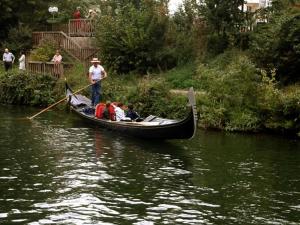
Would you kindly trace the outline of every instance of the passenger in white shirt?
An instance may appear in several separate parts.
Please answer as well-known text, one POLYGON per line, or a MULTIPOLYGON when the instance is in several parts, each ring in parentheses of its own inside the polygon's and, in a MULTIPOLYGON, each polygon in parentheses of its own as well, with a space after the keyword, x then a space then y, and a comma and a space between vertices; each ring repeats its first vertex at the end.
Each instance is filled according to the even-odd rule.
POLYGON ((115 110, 115 113, 116 121, 126 120, 126 121, 130 120, 131 122, 131 118, 125 116, 125 113, 123 109, 124 107, 123 103, 118 103, 117 106, 113 104, 112 104, 115 110))

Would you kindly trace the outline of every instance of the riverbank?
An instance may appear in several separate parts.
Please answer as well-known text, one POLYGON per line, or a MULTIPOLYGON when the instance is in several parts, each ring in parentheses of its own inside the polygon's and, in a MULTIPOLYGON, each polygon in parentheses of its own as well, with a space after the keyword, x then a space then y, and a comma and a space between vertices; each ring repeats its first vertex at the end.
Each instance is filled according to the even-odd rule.
MULTIPOLYGON (((198 125, 203 128, 242 132, 254 132, 267 131, 300 135, 300 90, 299 85, 295 84, 282 88, 275 80, 276 73, 269 76, 263 71, 257 69, 245 53, 233 51, 229 51, 219 56, 207 63, 192 63, 179 68, 173 69, 165 73, 157 74, 139 75, 135 74, 117 75, 110 72, 108 78, 102 82, 103 90, 103 101, 108 100, 134 104, 137 110, 143 115, 153 114, 171 118, 183 118, 186 112, 186 97, 181 92, 193 86, 197 94, 197 102, 199 118, 198 125), (176 89, 177 91, 170 91, 176 89)), ((15 104, 46 105, 56 101, 64 96, 64 80, 60 79, 56 83, 53 78, 45 76, 15 74, 1 75, 0 94, 0 101, 15 104)), ((76 90, 89 83, 83 67, 77 64, 72 70, 67 72, 66 77, 72 88, 76 90)), ((83 91, 84 95, 89 95, 89 89, 83 91)))

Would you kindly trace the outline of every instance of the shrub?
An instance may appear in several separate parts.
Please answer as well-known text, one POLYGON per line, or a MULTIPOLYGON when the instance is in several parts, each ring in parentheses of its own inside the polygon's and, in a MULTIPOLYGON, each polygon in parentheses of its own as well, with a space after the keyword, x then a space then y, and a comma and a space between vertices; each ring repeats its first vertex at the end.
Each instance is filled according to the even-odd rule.
POLYGON ((191 86, 195 88, 195 89, 199 88, 199 83, 196 79, 195 81, 196 69, 196 64, 194 63, 190 63, 183 66, 174 68, 171 70, 170 70, 164 74, 165 77, 167 82, 171 84, 172 88, 178 88, 183 89, 191 87, 191 86))
POLYGON ((146 77, 139 82, 135 89, 132 89, 127 98, 130 102, 134 104, 140 113, 145 116, 152 114, 157 115, 162 117, 175 118, 183 118, 186 112, 186 97, 182 96, 175 96, 170 94, 168 84, 164 80, 160 79, 150 80, 146 77))
POLYGON ((47 61, 51 61, 52 58, 55 53, 55 51, 57 48, 56 44, 52 41, 47 39, 44 39, 40 45, 39 46, 39 47, 33 50, 30 55, 30 59, 34 61, 41 61, 45 62, 47 61))
POLYGON ((0 77, 0 102, 4 103, 24 105, 47 105, 54 102, 54 100, 52 95, 52 91, 55 84, 55 79, 51 76, 38 75, 34 75, 26 73, 19 73, 11 74, 13 73, 8 73, 0 77))
POLYGON ((223 54, 218 56, 215 60, 211 61, 209 65, 200 64, 195 77, 198 81, 200 85, 200 90, 206 91, 206 96, 202 103, 200 110, 200 122, 206 127, 210 127, 230 130, 235 131, 245 131, 259 129, 260 125, 260 121, 257 112, 257 89, 260 79, 254 65, 245 54, 234 50, 232 51, 228 51, 223 54))
POLYGON ((270 129, 285 132, 299 132, 300 128, 300 100, 299 102, 300 96, 300 92, 299 85, 292 85, 280 90, 279 90, 272 108, 265 113, 265 118, 263 121, 264 126, 268 129, 270 129))
POLYGON ((260 118, 256 112, 252 111, 242 108, 238 109, 236 109, 231 112, 229 112, 228 119, 225 124, 225 130, 234 131, 255 131, 260 128, 261 124, 260 118))

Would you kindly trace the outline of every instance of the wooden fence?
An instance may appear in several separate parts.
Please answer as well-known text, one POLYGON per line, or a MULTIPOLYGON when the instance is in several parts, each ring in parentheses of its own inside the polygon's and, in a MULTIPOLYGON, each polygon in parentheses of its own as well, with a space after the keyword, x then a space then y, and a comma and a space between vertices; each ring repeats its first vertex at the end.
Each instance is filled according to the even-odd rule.
POLYGON ((73 64, 66 63, 56 64, 52 62, 31 61, 30 61, 28 61, 27 64, 27 70, 35 74, 51 75, 57 78, 64 76, 64 72, 66 68, 67 69, 72 68, 73 64))

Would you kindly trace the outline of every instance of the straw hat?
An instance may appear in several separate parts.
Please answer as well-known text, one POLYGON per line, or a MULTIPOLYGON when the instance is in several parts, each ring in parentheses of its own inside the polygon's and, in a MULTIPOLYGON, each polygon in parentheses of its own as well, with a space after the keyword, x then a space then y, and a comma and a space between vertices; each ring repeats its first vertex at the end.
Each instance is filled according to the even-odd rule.
POLYGON ((94 62, 100 63, 100 59, 99 61, 98 58, 93 58, 91 61, 91 63, 96 63, 94 62))

